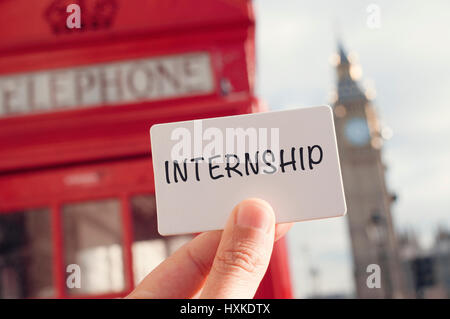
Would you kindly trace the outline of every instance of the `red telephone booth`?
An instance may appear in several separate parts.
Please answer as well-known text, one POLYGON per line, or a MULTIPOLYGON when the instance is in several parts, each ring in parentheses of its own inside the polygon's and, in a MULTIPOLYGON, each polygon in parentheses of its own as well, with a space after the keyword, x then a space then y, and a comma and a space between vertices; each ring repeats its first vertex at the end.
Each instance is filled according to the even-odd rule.
MULTIPOLYGON (((186 236, 161 237, 157 232, 149 128, 156 123, 238 114, 261 111, 261 105, 254 96, 254 17, 250 1, 226 0, 167 1, 77 0, 3 0, 0 4, 0 298, 18 298, 123 297, 155 266, 190 237, 186 236), (81 29, 66 28, 67 5, 77 3, 81 9, 81 29), (81 288, 71 287, 65 282, 74 270, 74 264, 81 267, 81 288)), ((285 241, 277 242, 269 269, 256 297, 275 298, 290 298, 291 294, 285 241)))

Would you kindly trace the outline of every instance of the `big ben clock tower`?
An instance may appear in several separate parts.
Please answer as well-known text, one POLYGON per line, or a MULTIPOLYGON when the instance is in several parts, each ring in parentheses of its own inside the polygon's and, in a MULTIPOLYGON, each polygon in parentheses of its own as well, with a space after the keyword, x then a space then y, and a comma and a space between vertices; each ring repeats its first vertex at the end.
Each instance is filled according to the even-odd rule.
MULTIPOLYGON (((383 164, 381 154, 383 142, 376 113, 368 98, 359 87, 356 81, 357 67, 350 62, 341 45, 338 46, 337 76, 337 93, 334 109, 335 124, 340 156, 341 166, 348 210, 348 226, 351 239, 353 260, 353 267, 357 296, 359 298, 395 298, 402 297, 402 275, 397 250, 397 246, 391 214, 391 205, 393 197, 387 190, 385 179, 385 168, 383 164), (367 283, 368 277, 379 269, 380 276, 379 288, 367 283)), ((376 279, 371 276, 370 282, 376 284, 376 279)))

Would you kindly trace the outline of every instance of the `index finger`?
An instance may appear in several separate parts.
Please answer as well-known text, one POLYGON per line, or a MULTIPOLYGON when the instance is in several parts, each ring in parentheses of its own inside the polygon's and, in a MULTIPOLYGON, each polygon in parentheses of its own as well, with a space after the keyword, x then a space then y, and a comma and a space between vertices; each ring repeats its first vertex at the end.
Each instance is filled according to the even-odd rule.
POLYGON ((127 298, 157 298, 161 299, 168 298, 191 298, 197 291, 201 289, 212 264, 221 236, 222 231, 211 231, 213 232, 202 233, 183 246, 158 266, 148 275, 141 282, 130 294, 127 298))

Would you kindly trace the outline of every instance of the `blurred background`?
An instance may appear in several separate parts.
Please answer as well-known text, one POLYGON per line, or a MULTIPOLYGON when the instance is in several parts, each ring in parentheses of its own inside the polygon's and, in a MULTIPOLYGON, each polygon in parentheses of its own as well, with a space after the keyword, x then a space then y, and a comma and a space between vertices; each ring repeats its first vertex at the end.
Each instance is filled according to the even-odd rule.
MULTIPOLYGON (((254 1, 257 23, 257 94, 275 108, 335 103, 339 79, 335 67, 340 43, 355 69, 353 77, 375 108, 385 143, 382 149, 382 158, 388 191, 397 197, 390 207, 402 261, 423 257, 416 260, 418 266, 429 263, 440 263, 438 256, 444 251, 447 256, 441 267, 448 274, 441 277, 434 273, 436 284, 434 291, 440 296, 438 285, 448 288, 441 296, 448 296, 449 279, 448 272, 450 267, 448 263, 450 208, 449 184, 450 176, 450 150, 447 145, 450 135, 448 99, 448 89, 450 85, 450 24, 448 17, 449 3, 440 0, 428 4, 418 1, 340 1, 284 1, 283 5, 270 1, 254 1)), ((357 289, 353 280, 351 241, 358 239, 349 237, 348 220, 340 219, 297 223, 289 236, 290 257, 296 297, 320 295, 331 296, 355 296, 357 289)), ((372 179, 373 175, 368 174, 360 178, 372 179)), ((353 212, 349 210, 348 219, 353 212)))
POLYGON ((161 237, 157 231, 151 153, 148 131, 152 124, 167 122, 327 104, 333 108, 348 210, 346 217, 296 223, 286 238, 277 243, 268 271, 255 297, 260 298, 446 298, 450 297, 450 176, 448 139, 450 135, 447 89, 450 83, 449 1, 340 1, 201 0, 141 1, 108 0, 0 0, 0 217, 0 298, 124 297, 152 269, 192 236, 161 237), (380 273, 380 288, 370 288, 367 280, 376 265, 380 273), (66 11, 70 4, 79 5, 80 27, 75 24, 77 11, 66 11), (79 265, 79 272, 68 266, 79 265))

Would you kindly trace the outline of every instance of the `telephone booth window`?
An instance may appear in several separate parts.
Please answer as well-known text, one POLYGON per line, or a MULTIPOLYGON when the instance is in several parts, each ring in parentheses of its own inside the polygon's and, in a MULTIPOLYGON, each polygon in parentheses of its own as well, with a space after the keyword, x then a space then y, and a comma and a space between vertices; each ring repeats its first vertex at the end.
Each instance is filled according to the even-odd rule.
POLYGON ((190 240, 193 236, 172 236, 164 237, 160 235, 157 230, 157 226, 156 203, 154 194, 143 194, 131 197, 131 207, 133 227, 134 241, 132 245, 134 281, 135 286, 160 263, 182 245, 186 242, 190 240))
POLYGON ((54 293, 53 285, 52 256, 53 258, 52 247, 50 209, 31 209, 24 211, 0 214, 0 298, 45 298, 52 297, 54 293))
POLYGON ((67 288, 67 295, 84 295, 117 292, 123 291, 125 287, 122 241, 121 204, 118 199, 108 199, 66 204, 62 206, 65 260, 65 265, 75 264, 80 267, 81 288, 67 288))

